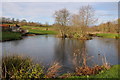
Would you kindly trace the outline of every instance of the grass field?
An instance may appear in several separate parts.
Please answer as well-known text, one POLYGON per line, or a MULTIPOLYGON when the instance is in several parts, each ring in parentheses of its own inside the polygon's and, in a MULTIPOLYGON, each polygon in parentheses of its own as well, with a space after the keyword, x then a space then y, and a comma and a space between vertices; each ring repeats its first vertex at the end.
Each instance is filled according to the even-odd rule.
POLYGON ((29 33, 42 34, 56 34, 56 32, 54 31, 45 30, 33 29, 29 29, 29 33))
POLYGON ((22 26, 23 29, 25 29, 29 30, 29 33, 38 34, 56 34, 58 33, 51 28, 53 27, 40 27, 28 26, 22 26))
POLYGON ((22 38, 22 35, 20 33, 10 32, 0 32, 0 41, 4 41, 13 40, 17 40, 22 38))
POLYGON ((97 33, 96 36, 108 38, 120 38, 120 34, 108 33, 97 33))

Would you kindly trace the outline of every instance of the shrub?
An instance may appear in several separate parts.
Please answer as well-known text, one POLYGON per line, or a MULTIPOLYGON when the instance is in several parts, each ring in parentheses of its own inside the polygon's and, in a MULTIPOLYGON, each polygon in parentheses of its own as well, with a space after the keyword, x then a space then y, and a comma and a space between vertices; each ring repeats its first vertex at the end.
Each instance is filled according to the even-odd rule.
POLYGON ((104 67, 100 66, 96 66, 92 67, 93 68, 86 66, 88 67, 77 67, 75 72, 77 76, 86 75, 93 75, 97 74, 103 70, 104 70, 104 67))
POLYGON ((32 60, 30 58, 26 57, 18 56, 19 55, 14 55, 12 56, 7 56, 2 58, 2 78, 37 78, 41 77, 43 73, 42 68, 39 64, 33 64, 32 60))
POLYGON ((43 78, 44 74, 43 76, 43 71, 42 67, 38 64, 34 64, 36 65, 32 65, 27 68, 23 68, 18 71, 14 72, 14 73, 11 78, 21 79, 22 77, 22 79, 25 78, 43 78))

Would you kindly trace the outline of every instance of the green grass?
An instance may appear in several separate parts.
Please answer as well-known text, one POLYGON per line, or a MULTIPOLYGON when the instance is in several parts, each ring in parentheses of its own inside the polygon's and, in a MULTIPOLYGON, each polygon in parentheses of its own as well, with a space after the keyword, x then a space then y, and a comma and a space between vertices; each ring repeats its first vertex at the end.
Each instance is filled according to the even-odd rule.
POLYGON ((95 75, 97 76, 90 76, 93 78, 119 78, 118 74, 119 76, 118 72, 120 72, 120 68, 119 70, 120 66, 120 65, 116 65, 112 66, 112 68, 108 70, 104 71, 106 72, 100 72, 102 73, 95 75))
POLYGON ((99 33, 95 35, 98 36, 108 38, 120 38, 120 34, 110 33, 99 33))
POLYGON ((22 38, 22 34, 14 32, 0 32, 0 41, 15 40, 17 40, 22 38))
POLYGON ((40 34, 56 34, 56 32, 55 31, 43 30, 33 29, 29 29, 30 34, 31 33, 40 34))
POLYGON ((99 74, 91 76, 73 76, 70 78, 119 78, 120 75, 118 75, 118 71, 119 73, 120 71, 119 67, 120 69, 120 65, 115 65, 111 67, 111 69, 103 71, 102 70, 99 74))
POLYGON ((38 34, 56 34, 58 33, 51 28, 53 27, 40 27, 28 26, 22 26, 23 29, 25 29, 29 30, 29 33, 38 34), (46 30, 47 29, 49 30, 46 30))

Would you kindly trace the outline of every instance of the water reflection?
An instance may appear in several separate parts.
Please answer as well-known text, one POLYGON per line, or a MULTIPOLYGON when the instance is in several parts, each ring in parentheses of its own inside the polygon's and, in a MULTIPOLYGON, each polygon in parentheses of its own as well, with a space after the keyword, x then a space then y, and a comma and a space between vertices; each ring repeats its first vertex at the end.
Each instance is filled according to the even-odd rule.
POLYGON ((24 39, 15 41, 3 42, 2 45, 2 54, 5 55, 17 54, 21 55, 21 54, 26 56, 30 56, 36 62, 42 62, 46 68, 49 64, 51 64, 56 61, 57 62, 58 62, 63 66, 61 71, 64 72, 69 72, 73 71, 75 66, 82 65, 84 60, 83 61, 84 54, 86 55, 87 65, 92 66, 96 64, 100 64, 101 66, 102 62, 101 57, 106 56, 108 62, 113 65, 115 64, 120 64, 120 62, 118 63, 118 56, 120 56, 120 53, 118 53, 120 49, 119 50, 120 46, 118 45, 118 41, 120 44, 120 39, 119 41, 114 39, 97 38, 97 37, 92 39, 92 40, 83 41, 83 40, 70 39, 66 38, 67 39, 57 38, 53 36, 43 35, 41 35, 39 36, 25 37, 24 39), (84 50, 85 48, 86 50, 86 51, 84 50))

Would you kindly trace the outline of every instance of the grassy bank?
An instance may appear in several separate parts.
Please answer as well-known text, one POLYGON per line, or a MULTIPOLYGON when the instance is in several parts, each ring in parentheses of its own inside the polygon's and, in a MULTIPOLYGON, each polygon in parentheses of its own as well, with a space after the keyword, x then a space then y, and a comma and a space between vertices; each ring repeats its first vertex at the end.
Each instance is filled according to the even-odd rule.
POLYGON ((21 33, 11 32, 0 32, 0 41, 5 41, 14 40, 18 40, 22 38, 22 34, 21 33))
POLYGON ((57 32, 52 29, 54 28, 50 27, 40 27, 28 26, 22 26, 23 29, 25 29, 29 30, 29 33, 38 34, 57 34, 57 32))
POLYGON ((33 29, 29 29, 29 33, 38 34, 56 34, 56 32, 54 31, 45 30, 33 29))
POLYGON ((110 68, 112 69, 107 70, 103 72, 103 70, 101 73, 94 76, 91 76, 91 78, 119 78, 120 75, 117 73, 120 72, 120 65, 115 65, 110 68))
POLYGON ((110 33, 98 33, 95 35, 99 37, 110 38, 120 38, 120 34, 110 33))

